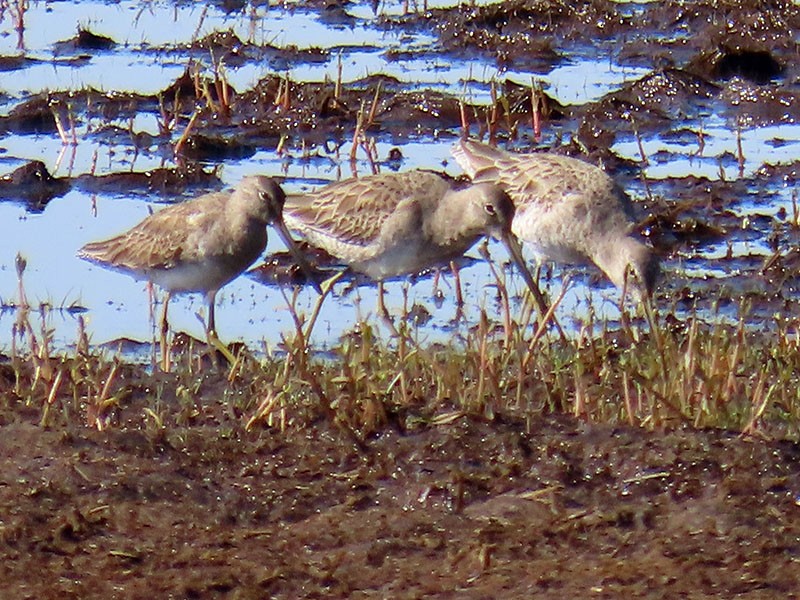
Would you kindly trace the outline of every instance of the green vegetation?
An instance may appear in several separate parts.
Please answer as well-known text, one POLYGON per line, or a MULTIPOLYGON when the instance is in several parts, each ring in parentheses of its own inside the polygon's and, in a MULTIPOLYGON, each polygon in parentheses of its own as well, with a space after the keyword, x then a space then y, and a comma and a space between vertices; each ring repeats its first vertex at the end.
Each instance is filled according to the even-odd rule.
MULTIPOLYGON (((532 310, 515 319, 508 307, 497 322, 484 313, 468 338, 448 344, 419 345, 407 318, 398 317, 400 336, 386 341, 372 324, 360 323, 331 351, 321 354, 307 344, 317 316, 294 313, 296 331, 286 335, 278 353, 259 360, 244 347, 232 348, 238 359, 231 366, 197 340, 174 346, 173 372, 166 373, 91 350, 80 317, 76 348, 65 355, 53 352, 45 314, 32 318, 29 309, 19 306, 11 353, 0 365, 0 402, 4 408, 23 407, 44 426, 55 427, 76 421, 98 429, 136 421, 155 429, 205 422, 204 407, 216 402, 231 421, 220 426, 231 428, 299 428, 312 426, 320 418, 333 420, 360 446, 385 427, 412 429, 450 423, 465 416, 490 420, 507 416, 527 418, 543 413, 567 413, 589 422, 622 423, 651 428, 688 426, 725 428, 751 435, 797 439, 800 435, 800 344, 792 322, 778 320, 767 334, 745 328, 746 310, 741 310, 740 324, 706 323, 694 318, 681 320, 672 312, 633 322, 624 318, 622 327, 564 341, 552 332, 536 336, 532 310)), ((500 284, 501 304, 509 306, 505 287, 500 284)))

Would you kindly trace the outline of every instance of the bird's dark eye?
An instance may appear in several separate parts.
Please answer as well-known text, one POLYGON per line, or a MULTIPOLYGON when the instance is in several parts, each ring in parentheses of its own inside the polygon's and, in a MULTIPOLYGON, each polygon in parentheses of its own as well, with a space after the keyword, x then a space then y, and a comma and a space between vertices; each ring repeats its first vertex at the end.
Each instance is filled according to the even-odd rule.
POLYGON ((492 204, 485 204, 484 207, 484 211, 485 209, 486 213, 492 216, 495 216, 497 211, 496 212, 496 207, 492 204))

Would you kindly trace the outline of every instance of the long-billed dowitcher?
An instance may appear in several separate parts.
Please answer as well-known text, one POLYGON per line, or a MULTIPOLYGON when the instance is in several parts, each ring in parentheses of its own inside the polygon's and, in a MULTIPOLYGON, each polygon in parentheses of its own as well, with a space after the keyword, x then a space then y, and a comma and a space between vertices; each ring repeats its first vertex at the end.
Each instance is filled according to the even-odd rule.
POLYGON ((503 187, 517 207, 511 229, 522 241, 529 243, 540 259, 569 263, 594 262, 620 290, 631 289, 640 299, 651 294, 659 271, 658 260, 650 248, 631 235, 633 225, 629 199, 607 174, 598 167, 574 158, 548 153, 514 154, 476 141, 462 140, 453 145, 452 153, 459 165, 477 182, 491 182, 503 187))
POLYGON ((242 179, 235 189, 206 194, 192 200, 171 206, 149 216, 129 230, 108 240, 88 243, 78 251, 80 257, 120 270, 140 279, 146 279, 167 291, 160 322, 162 354, 165 370, 168 366, 166 344, 168 303, 172 294, 184 292, 204 292, 208 305, 207 338, 231 360, 231 353, 217 338, 215 319, 215 297, 220 288, 235 278, 254 262, 265 249, 267 241, 266 225, 273 224, 300 266, 310 274, 311 269, 297 248, 281 217, 286 195, 279 185, 269 177, 250 176, 242 179))
POLYGON ((509 196, 495 185, 486 183, 460 185, 447 176, 430 171, 413 170, 399 173, 387 173, 336 182, 308 194, 288 196, 284 210, 286 225, 304 235, 312 245, 322 248, 357 271, 379 282, 379 308, 386 314, 382 301, 382 283, 384 279, 417 272, 429 267, 446 263, 462 255, 484 234, 502 240, 532 291, 536 287, 523 259, 519 243, 510 231, 514 208, 509 196))

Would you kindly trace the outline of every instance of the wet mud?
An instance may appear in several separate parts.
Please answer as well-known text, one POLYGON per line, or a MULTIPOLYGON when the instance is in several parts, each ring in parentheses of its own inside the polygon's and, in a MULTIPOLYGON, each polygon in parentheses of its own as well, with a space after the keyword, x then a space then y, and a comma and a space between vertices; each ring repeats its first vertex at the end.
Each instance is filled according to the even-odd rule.
POLYGON ((409 430, 388 427, 360 449, 322 414, 310 414, 304 428, 244 430, 206 383, 185 424, 156 428, 142 423, 141 390, 127 401, 117 425, 99 433, 78 423, 49 430, 37 426, 24 407, 4 407, 0 455, 6 463, 0 493, 4 516, 0 540, 4 591, 14 597, 107 598, 183 597, 288 598, 448 597, 495 598, 638 597, 790 598, 800 586, 800 500, 800 447, 793 443, 743 439, 731 433, 683 428, 653 432, 622 426, 593 425, 560 415, 499 416, 491 422, 463 417, 441 425, 419 425, 409 430))

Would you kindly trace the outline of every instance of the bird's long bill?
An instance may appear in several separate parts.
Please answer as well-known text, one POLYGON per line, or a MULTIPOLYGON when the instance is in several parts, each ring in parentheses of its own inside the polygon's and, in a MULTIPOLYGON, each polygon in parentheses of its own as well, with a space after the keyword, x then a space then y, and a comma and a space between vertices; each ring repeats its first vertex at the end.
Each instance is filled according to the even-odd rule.
POLYGON ((537 304, 537 309, 541 311, 546 305, 545 299, 531 273, 523 256, 521 247, 517 238, 510 232, 505 232, 500 236, 514 262, 522 275, 537 304))
POLYGON ((317 293, 322 294, 322 290, 317 279, 316 273, 297 246, 282 218, 275 221, 273 225, 309 282, 312 284, 317 293))

